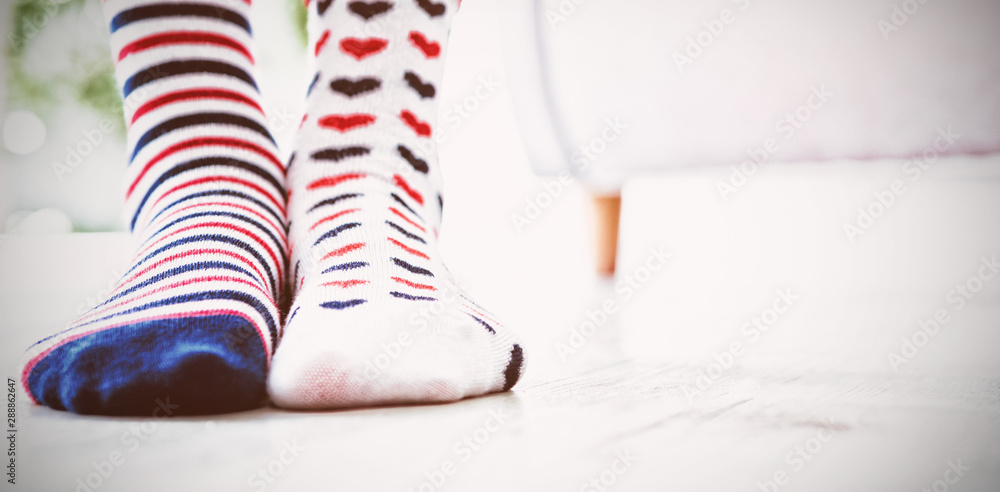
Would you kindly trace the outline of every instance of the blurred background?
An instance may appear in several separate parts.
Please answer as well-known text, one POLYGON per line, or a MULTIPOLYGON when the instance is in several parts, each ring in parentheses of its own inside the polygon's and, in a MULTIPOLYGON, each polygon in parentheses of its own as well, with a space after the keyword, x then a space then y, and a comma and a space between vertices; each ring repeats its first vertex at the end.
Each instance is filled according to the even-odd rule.
MULTIPOLYGON (((5 232, 88 232, 124 230, 120 217, 122 193, 121 182, 125 164, 124 129, 120 95, 114 77, 112 59, 108 45, 108 31, 99 0, 16 0, 4 2, 1 14, 4 32, 3 83, 0 94, 3 116, 3 164, 0 168, 0 218, 5 232)), ((301 1, 283 0, 265 3, 271 22, 260 22, 259 35, 267 41, 262 60, 268 108, 276 132, 287 142, 294 112, 301 110, 302 73, 305 69, 305 11, 301 1)))

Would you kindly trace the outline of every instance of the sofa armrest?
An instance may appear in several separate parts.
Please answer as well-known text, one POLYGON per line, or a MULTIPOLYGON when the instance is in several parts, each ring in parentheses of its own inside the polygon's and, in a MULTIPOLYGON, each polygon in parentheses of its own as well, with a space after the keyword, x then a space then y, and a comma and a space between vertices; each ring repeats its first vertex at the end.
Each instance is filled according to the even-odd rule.
POLYGON ((547 53, 540 30, 543 19, 539 10, 542 6, 535 0, 504 0, 497 3, 499 28, 502 38, 504 62, 506 74, 505 81, 510 89, 512 103, 518 128, 522 136, 522 141, 534 171, 540 175, 556 175, 569 169, 568 154, 568 141, 560 124, 555 106, 555 100, 550 93, 552 88, 548 75, 547 53))

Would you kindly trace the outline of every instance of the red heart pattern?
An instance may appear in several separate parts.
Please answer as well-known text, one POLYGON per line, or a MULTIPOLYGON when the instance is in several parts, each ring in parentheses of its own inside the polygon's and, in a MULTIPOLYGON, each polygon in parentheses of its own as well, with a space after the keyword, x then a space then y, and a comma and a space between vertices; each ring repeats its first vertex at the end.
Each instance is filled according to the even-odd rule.
POLYGON ((335 130, 341 133, 345 133, 371 124, 375 122, 376 117, 369 114, 352 114, 348 115, 328 115, 321 118, 318 123, 322 127, 335 130))
POLYGON ((441 51, 441 47, 439 43, 430 41, 421 33, 417 31, 412 31, 409 35, 409 40, 429 59, 438 57, 441 51))
POLYGON ((342 39, 340 47, 343 52, 352 56, 359 61, 367 57, 378 53, 384 50, 388 45, 388 41, 380 38, 373 38, 361 39, 350 37, 342 39))
POLYGON ((408 110, 403 110, 400 114, 401 119, 420 136, 425 137, 430 137, 432 133, 432 130, 430 125, 418 119, 413 113, 408 110))

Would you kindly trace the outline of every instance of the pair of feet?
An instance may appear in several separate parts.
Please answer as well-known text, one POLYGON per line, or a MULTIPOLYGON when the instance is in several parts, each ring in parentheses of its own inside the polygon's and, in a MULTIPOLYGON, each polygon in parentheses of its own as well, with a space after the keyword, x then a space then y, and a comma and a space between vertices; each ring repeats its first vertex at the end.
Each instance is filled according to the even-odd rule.
POLYGON ((443 402, 512 388, 523 370, 523 351, 512 334, 462 292, 443 265, 436 242, 443 202, 432 136, 444 48, 456 2, 422 0, 306 2, 315 73, 307 95, 307 110, 288 164, 279 161, 257 88, 249 1, 199 0, 183 3, 149 0, 106 0, 118 81, 122 88, 131 157, 126 179, 126 216, 140 245, 132 265, 108 299, 60 332, 29 348, 21 378, 26 391, 37 403, 85 414, 147 415, 167 400, 183 414, 221 413, 258 407, 269 399, 286 408, 332 408, 399 403, 443 402))

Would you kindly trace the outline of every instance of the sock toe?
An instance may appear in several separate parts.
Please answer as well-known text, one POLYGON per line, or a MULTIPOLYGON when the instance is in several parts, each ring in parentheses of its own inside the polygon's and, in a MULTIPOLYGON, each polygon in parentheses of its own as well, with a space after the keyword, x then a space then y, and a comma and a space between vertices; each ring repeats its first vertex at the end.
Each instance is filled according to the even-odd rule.
POLYGON ((277 370, 271 372, 269 382, 269 393, 275 404, 282 408, 299 409, 319 409, 348 408, 415 403, 440 403, 457 401, 465 397, 462 382, 456 378, 449 378, 447 372, 434 375, 416 373, 412 371, 389 372, 373 377, 365 363, 344 355, 327 352, 313 355, 308 361, 302 361, 298 364, 275 364, 277 370))
POLYGON ((249 322, 234 315, 149 321, 113 328, 90 334, 60 345, 27 371, 27 384, 32 394, 39 402, 56 409, 64 409, 83 414, 151 416, 157 408, 175 415, 191 415, 225 413, 260 407, 266 397, 265 385, 267 366, 266 352, 262 346, 253 347, 250 341, 235 346, 231 334, 249 322))

